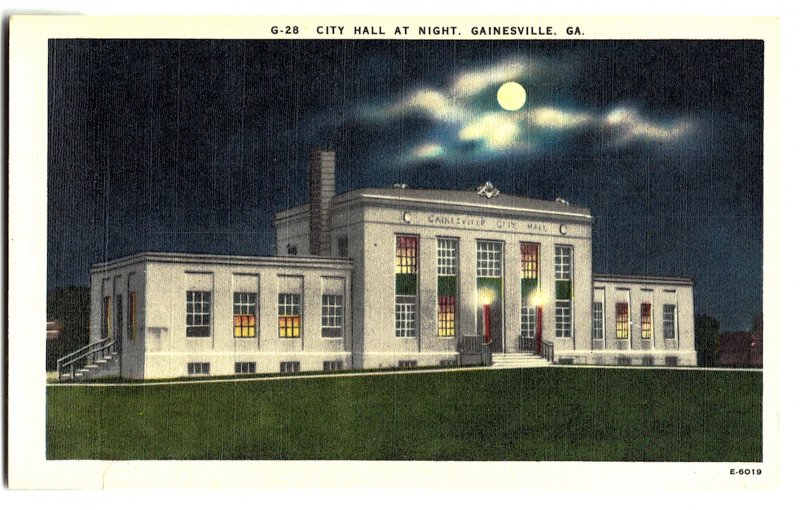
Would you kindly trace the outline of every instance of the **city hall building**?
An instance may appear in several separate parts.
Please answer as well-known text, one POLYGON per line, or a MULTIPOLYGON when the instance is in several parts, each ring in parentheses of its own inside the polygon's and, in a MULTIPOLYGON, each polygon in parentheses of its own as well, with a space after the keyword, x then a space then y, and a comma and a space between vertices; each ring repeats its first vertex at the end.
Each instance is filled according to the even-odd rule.
POLYGON ((548 201, 503 194, 489 183, 468 191, 410 189, 400 184, 388 189, 361 189, 334 195, 334 152, 316 151, 310 156, 309 203, 276 214, 276 257, 232 256, 145 252, 91 266, 91 339, 84 351, 62 360, 59 373, 68 378, 112 375, 135 379, 174 378, 186 376, 471 365, 526 366, 554 363, 621 365, 695 365, 693 283, 687 278, 594 274, 592 270, 592 217, 589 210, 560 200, 548 201))

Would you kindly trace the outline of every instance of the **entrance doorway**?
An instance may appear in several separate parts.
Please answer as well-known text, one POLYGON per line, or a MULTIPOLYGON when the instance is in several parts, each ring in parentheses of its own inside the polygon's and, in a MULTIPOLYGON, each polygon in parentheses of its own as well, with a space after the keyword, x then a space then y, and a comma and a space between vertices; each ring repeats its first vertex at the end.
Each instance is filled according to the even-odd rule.
POLYGON ((502 278, 478 278, 478 303, 477 318, 478 334, 482 336, 485 341, 487 332, 491 340, 490 347, 491 352, 504 352, 504 325, 503 320, 504 302, 502 278), (487 328, 486 317, 488 317, 488 330, 487 328))

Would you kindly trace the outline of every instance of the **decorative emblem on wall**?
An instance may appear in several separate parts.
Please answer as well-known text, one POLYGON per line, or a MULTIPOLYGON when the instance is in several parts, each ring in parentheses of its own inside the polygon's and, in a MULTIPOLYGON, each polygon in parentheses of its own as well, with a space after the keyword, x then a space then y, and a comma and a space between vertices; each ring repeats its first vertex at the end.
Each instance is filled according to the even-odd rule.
POLYGON ((478 195, 485 197, 488 199, 493 198, 499 195, 500 193, 499 189, 495 188, 491 182, 487 181, 485 184, 477 188, 478 195))
POLYGON ((402 213, 404 214, 403 215, 402 218, 405 223, 410 223, 411 219, 411 215, 410 212, 406 211, 402 213))

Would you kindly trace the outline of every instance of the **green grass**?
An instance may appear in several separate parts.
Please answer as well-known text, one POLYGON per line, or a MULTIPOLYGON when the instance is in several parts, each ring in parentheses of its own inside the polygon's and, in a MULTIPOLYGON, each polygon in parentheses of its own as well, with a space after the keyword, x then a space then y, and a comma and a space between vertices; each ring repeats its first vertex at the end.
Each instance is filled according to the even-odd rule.
POLYGON ((403 374, 337 378, 253 381, 163 386, 52 386, 47 389, 47 457, 51 459, 316 459, 632 461, 760 461, 762 456, 761 372, 544 368, 540 369, 403 374))

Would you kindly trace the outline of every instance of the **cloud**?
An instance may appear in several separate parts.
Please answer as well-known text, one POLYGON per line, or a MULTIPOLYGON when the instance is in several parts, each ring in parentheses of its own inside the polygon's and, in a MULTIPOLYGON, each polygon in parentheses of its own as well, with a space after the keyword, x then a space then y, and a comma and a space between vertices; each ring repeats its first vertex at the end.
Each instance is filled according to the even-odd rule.
POLYGON ((427 142, 419 146, 412 150, 412 154, 415 159, 432 159, 437 158, 442 156, 445 152, 444 148, 440 145, 436 143, 427 142))
POLYGON ((668 142, 676 140, 683 137, 694 130, 694 124, 686 119, 661 124, 646 120, 637 110, 626 107, 618 107, 607 113, 602 120, 602 128, 613 135, 612 144, 617 146, 624 145, 633 141, 642 140, 668 142))
POLYGON ((451 91, 454 96, 472 96, 480 93, 492 86, 498 85, 508 81, 514 81, 532 72, 534 68, 534 63, 529 60, 525 60, 517 58, 511 58, 503 61, 497 64, 478 69, 465 71, 458 74, 452 82, 451 91))
POLYGON ((384 112, 392 116, 398 116, 407 114, 413 112, 423 113, 430 118, 441 121, 454 122, 463 119, 467 114, 467 110, 461 105, 450 95, 433 89, 419 89, 404 98, 398 102, 384 109, 384 112))
POLYGON ((594 121, 593 115, 587 113, 566 111, 553 107, 550 106, 546 107, 538 107, 531 110, 528 119, 532 126, 548 129, 558 130, 571 129, 583 126, 594 121))
POLYGON ((557 104, 537 103, 536 90, 532 83, 545 69, 547 75, 561 79, 572 75, 572 63, 564 63, 560 71, 554 64, 517 57, 506 59, 495 65, 463 70, 455 75, 448 86, 440 88, 420 87, 388 103, 363 107, 359 117, 378 123, 391 123, 400 118, 419 113, 433 122, 428 131, 423 133, 418 146, 400 159, 406 163, 446 157, 453 161, 469 160, 477 155, 490 158, 515 153, 523 153, 535 158, 539 140, 546 135, 548 144, 572 141, 565 136, 576 130, 592 130, 602 142, 597 150, 614 150, 636 142, 658 142, 661 146, 682 139, 695 129, 695 120, 684 117, 667 121, 650 119, 634 107, 617 105, 605 110, 588 107, 563 108, 557 104), (495 100, 488 102, 478 94, 511 80, 518 81, 529 88, 528 102, 523 109, 513 112, 502 110, 495 100))
POLYGON ((476 119, 466 124, 458 133, 460 141, 476 141, 481 143, 483 147, 492 150, 518 149, 519 144, 518 137, 522 130, 521 129, 519 123, 515 120, 515 116, 499 112, 494 112, 481 115, 476 119))

